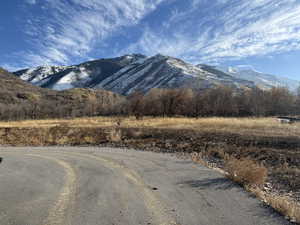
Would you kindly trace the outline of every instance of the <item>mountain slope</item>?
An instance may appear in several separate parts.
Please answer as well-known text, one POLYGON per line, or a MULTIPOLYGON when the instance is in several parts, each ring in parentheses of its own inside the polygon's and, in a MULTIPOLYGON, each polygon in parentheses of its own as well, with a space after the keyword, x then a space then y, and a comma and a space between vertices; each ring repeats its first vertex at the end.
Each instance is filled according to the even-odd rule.
POLYGON ((141 55, 127 55, 121 57, 110 59, 103 59, 85 63, 79 65, 66 67, 41 67, 19 71, 14 73, 21 78, 38 86, 59 90, 63 90, 73 88, 85 88, 104 89, 125 95, 129 94, 136 90, 140 90, 146 92, 153 88, 164 88, 187 87, 202 89, 209 88, 218 85, 226 85, 237 89, 246 87, 250 88, 255 86, 252 82, 236 78, 228 74, 216 70, 214 71, 195 66, 178 59, 161 55, 157 55, 152 57, 148 57, 141 55))
POLYGON ((27 81, 37 86, 49 88, 56 90, 64 90, 74 88, 88 88, 93 87, 95 83, 98 83, 115 73, 124 67, 137 60, 146 57, 142 55, 130 55, 111 59, 103 59, 91 61, 74 66, 48 66, 40 67, 18 71, 13 74, 18 76, 23 80, 27 81))
POLYGON ((0 69, 0 104, 19 104, 25 102, 32 102, 33 104, 37 101, 44 95, 50 94, 50 95, 54 93, 54 91, 45 89, 38 87, 36 87, 18 78, 12 74, 1 68, 0 69))
POLYGON ((0 69, 0 103, 15 104, 21 103, 25 101, 32 103, 37 103, 47 101, 63 101, 66 103, 68 102, 79 103, 85 99, 86 101, 93 100, 97 97, 112 99, 123 99, 114 93, 99 89, 98 90, 88 89, 73 89, 62 91, 57 91, 49 89, 38 87, 31 84, 20 79, 14 75, 1 68, 0 69), (31 98, 30 96, 36 96, 31 98))
POLYGON ((280 76, 267 74, 256 71, 249 67, 231 67, 227 68, 218 68, 221 70, 237 78, 252 81, 259 87, 265 89, 267 89, 273 87, 286 87, 292 91, 296 91, 300 84, 300 81, 298 81, 283 77, 280 76))
POLYGON ((107 78, 94 87, 98 88, 102 88, 126 95, 130 94, 135 90, 141 90, 146 92, 153 88, 167 88, 186 87, 204 89, 219 85, 226 85, 234 88, 249 87, 254 85, 250 82, 236 79, 229 75, 223 76, 219 76, 215 73, 209 72, 178 59, 161 55, 156 55, 156 56, 148 58, 141 62, 134 62, 113 75, 107 78))
POLYGON ((23 119, 32 119, 39 118, 80 116, 99 115, 104 115, 116 108, 123 102, 125 98, 115 93, 100 89, 95 90, 93 89, 73 89, 62 91, 57 91, 45 88, 38 87, 24 81, 12 74, 1 68, 0 69, 0 119, 10 120, 23 119))

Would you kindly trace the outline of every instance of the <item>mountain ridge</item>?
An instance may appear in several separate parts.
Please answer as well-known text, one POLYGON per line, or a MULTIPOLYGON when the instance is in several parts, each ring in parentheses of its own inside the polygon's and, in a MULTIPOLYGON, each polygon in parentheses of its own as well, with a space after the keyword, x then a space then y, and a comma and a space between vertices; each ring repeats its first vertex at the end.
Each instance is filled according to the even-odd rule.
POLYGON ((286 87, 292 91, 292 92, 296 92, 300 85, 300 81, 277 75, 270 74, 257 71, 251 67, 241 67, 237 66, 235 67, 227 67, 223 68, 221 67, 217 67, 218 69, 230 74, 235 77, 239 77, 247 80, 252 81, 259 87, 271 88, 272 87, 286 87))
MULTIPOLYGON (((199 89, 206 89, 220 85, 224 85, 236 89, 252 88, 257 86, 257 81, 246 76, 234 74, 216 67, 203 64, 195 65, 186 62, 180 59, 159 54, 150 57, 140 54, 134 54, 130 55, 126 55, 114 58, 101 59, 85 62, 77 65, 69 66, 49 66, 27 69, 14 72, 15 75, 26 81, 38 86, 58 90, 65 90, 75 88, 82 88, 103 89, 127 96, 137 90, 139 90, 145 93, 154 88, 174 88, 185 87, 199 89)), ((268 89, 273 86, 272 82, 266 82, 260 87, 268 89)))

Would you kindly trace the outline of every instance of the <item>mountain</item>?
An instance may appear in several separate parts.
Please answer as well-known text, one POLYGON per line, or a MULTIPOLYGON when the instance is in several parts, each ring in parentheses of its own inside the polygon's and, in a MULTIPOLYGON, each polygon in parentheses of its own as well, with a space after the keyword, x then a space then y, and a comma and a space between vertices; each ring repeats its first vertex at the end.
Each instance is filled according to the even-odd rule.
POLYGON ((22 79, 40 87, 44 87, 56 90, 64 90, 74 88, 84 88, 103 89, 124 95, 128 95, 136 90, 146 92, 153 88, 164 88, 187 87, 202 89, 213 87, 219 85, 226 85, 237 89, 255 87, 253 82, 244 80, 225 73, 216 69, 204 67, 198 67, 183 61, 179 59, 161 55, 156 55, 152 57, 148 57, 138 54, 133 54, 116 58, 96 60, 72 66, 52 66, 40 67, 18 71, 14 73, 22 79))
POLYGON ((92 61, 87 62, 74 66, 41 66, 36 68, 26 69, 15 72, 13 73, 23 80, 31 83, 34 85, 46 88, 57 90, 64 90, 74 88, 89 88, 95 86, 95 84, 100 82, 133 62, 146 57, 142 55, 130 55, 125 56, 111 59, 103 59, 92 61))
POLYGON ((291 79, 276 75, 272 75, 259 72, 250 67, 233 67, 221 68, 217 68, 237 78, 251 81, 255 83, 255 85, 259 87, 264 89, 268 89, 272 87, 286 87, 292 91, 295 92, 300 85, 300 81, 293 80, 291 79))
POLYGON ((14 75, 5 70, 0 67, 0 103, 5 104, 18 104, 26 101, 30 103, 35 104, 40 102, 51 101, 62 101, 67 104, 71 102, 75 104, 85 101, 91 101, 98 97, 102 99, 107 99, 107 102, 116 100, 118 101, 124 98, 116 94, 102 89, 93 90, 95 89, 79 89, 81 88, 67 90, 63 91, 57 91, 45 88, 38 87, 31 84, 22 80, 14 75))

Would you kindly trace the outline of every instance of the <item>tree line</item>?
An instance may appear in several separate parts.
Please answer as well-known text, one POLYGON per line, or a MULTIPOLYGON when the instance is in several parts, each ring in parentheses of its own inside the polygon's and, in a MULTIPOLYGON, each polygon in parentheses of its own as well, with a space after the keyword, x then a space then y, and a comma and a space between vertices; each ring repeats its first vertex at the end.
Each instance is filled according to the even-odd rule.
POLYGON ((37 102, 24 101, 14 104, 0 103, 0 120, 5 121, 14 120, 37 119, 62 118, 69 118, 91 116, 112 116, 116 115, 129 116, 135 116, 138 120, 144 116, 165 117, 175 116, 198 117, 220 116, 223 117, 257 117, 287 115, 300 115, 300 94, 294 94, 285 88, 273 88, 269 90, 262 90, 258 88, 238 91, 224 86, 217 87, 205 90, 195 90, 182 88, 176 89, 152 89, 147 94, 137 91, 126 97, 119 97, 114 94, 103 97, 99 95, 85 99, 75 98, 71 95, 64 95, 62 94, 58 97, 53 97, 37 102))
POLYGON ((141 92, 135 92, 128 97, 127 110, 129 115, 133 115, 140 119, 143 116, 176 116, 199 117, 219 116, 224 117, 259 117, 268 116, 291 115, 300 115, 300 94, 293 94, 286 88, 273 88, 269 90, 263 90, 258 88, 236 91, 229 87, 221 86, 210 89, 204 90, 180 89, 154 89, 144 96, 141 92))
POLYGON ((43 119, 66 118, 84 117, 103 116, 118 115, 122 112, 120 108, 126 100, 126 98, 110 92, 99 90, 91 91, 93 90, 73 89, 68 91, 63 91, 57 92, 46 90, 46 94, 37 92, 21 94, 19 93, 14 97, 12 93, 8 93, 2 100, 0 95, 0 120, 5 121, 9 121, 33 119, 43 119))

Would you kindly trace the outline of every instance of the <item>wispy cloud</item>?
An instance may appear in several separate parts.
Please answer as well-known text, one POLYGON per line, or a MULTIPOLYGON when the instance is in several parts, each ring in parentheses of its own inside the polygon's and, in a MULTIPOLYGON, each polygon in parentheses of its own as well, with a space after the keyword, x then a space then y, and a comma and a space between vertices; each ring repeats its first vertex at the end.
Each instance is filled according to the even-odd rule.
MULTIPOLYGON (((145 16, 156 8, 163 0, 121 0, 111 0, 107 1, 91 0, 81 1, 83 0, 72 0, 68 1, 62 0, 45 0, 39 3, 43 13, 36 18, 36 14, 26 21, 26 33, 28 36, 28 41, 32 44, 33 48, 31 51, 23 52, 18 55, 22 55, 23 65, 27 66, 31 66, 47 64, 67 64, 72 63, 71 59, 75 57, 82 58, 87 58, 90 52, 95 48, 101 48, 103 40, 111 36, 115 31, 124 27, 131 26, 138 23, 145 16)), ((33 4, 36 0, 27 0, 27 2, 33 4)))
POLYGON ((246 0, 230 0, 226 1, 222 0, 211 1, 205 0, 190 0, 190 7, 186 10, 173 10, 168 20, 164 22, 164 32, 158 31, 147 28, 138 42, 131 45, 123 51, 141 51, 147 54, 154 54, 157 52, 174 56, 182 57, 192 62, 208 62, 213 63, 219 61, 231 59, 240 59, 246 57, 293 50, 300 49, 300 2, 296 0, 254 0, 250 1, 246 0))
POLYGON ((33 5, 37 3, 37 0, 25 0, 26 3, 33 5))
POLYGON ((300 0, 183 0, 84 0, 45 0, 41 1, 33 0, 25 0, 30 4, 35 4, 41 12, 25 20, 26 25, 24 31, 27 36, 27 40, 31 47, 27 50, 12 55, 19 60, 17 64, 9 67, 28 67, 47 64, 72 64, 76 61, 83 61, 95 56, 90 53, 97 49, 97 55, 105 56, 104 53, 111 52, 111 54, 126 54, 132 52, 143 53, 149 55, 160 53, 173 56, 180 57, 191 62, 219 63, 223 61, 295 50, 300 50, 300 0), (109 38, 122 33, 116 42, 125 37, 128 38, 121 44, 115 43, 109 38), (129 38, 131 34, 131 28, 138 28, 134 38, 129 38), (151 18, 146 17, 151 13, 151 18))

